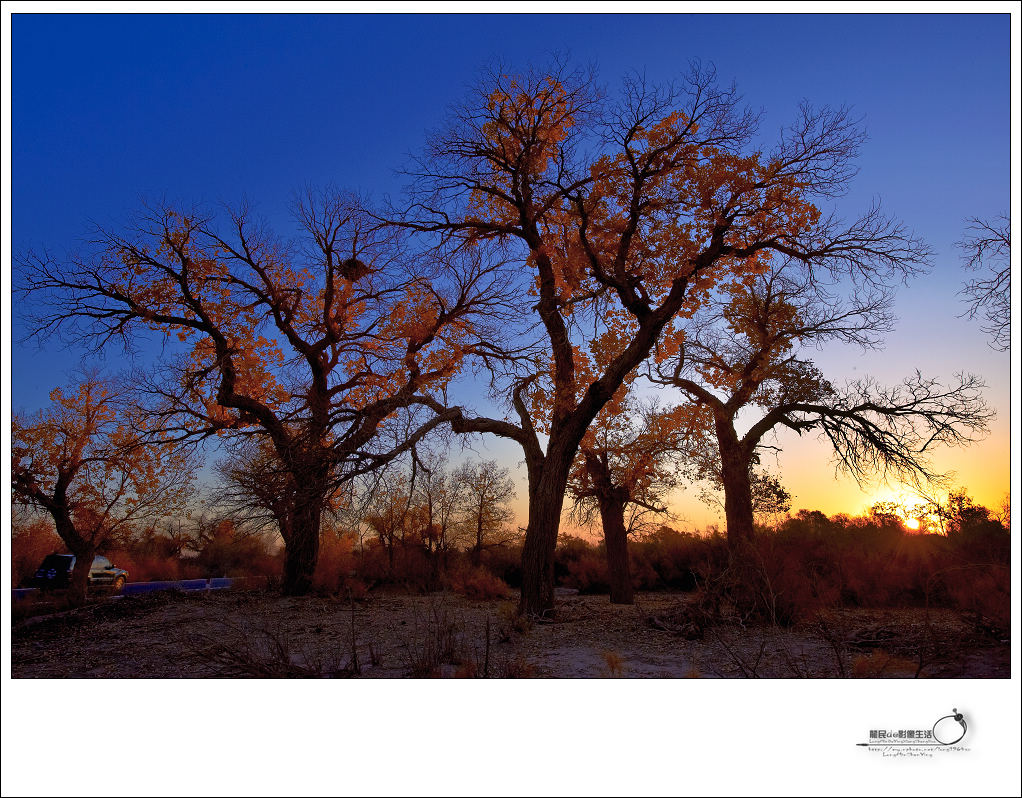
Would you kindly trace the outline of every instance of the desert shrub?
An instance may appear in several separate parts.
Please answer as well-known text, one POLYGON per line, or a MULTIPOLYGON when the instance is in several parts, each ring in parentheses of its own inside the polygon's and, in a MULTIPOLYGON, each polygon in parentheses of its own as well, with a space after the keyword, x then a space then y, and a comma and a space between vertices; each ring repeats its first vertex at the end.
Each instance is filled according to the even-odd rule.
POLYGON ((532 619, 527 615, 518 614, 517 605, 512 602, 503 602, 498 608, 496 629, 497 641, 502 642, 509 642, 515 634, 525 635, 532 631, 532 619))
POLYGON ((194 561, 202 578, 244 576, 277 577, 282 571, 283 550, 272 551, 265 536, 238 529, 231 521, 222 521, 197 544, 198 554, 194 561))
POLYGON ((219 518, 211 521, 203 520, 196 524, 194 534, 188 542, 187 552, 195 552, 195 556, 184 556, 180 558, 182 568, 193 578, 242 577, 256 578, 267 584, 273 583, 281 577, 284 561, 284 549, 276 533, 266 530, 237 524, 230 518, 219 518))
POLYGON ((590 554, 594 548, 593 544, 579 537, 570 535, 561 535, 558 540, 554 562, 555 584, 563 584, 563 580, 570 574, 571 564, 590 554))
MULTIPOLYGON (((773 529, 759 527, 753 540, 739 553, 732 552, 724 536, 714 532, 702 535, 680 532, 664 527, 631 543, 633 580, 639 589, 698 589, 693 611, 699 617, 663 620, 668 626, 689 629, 695 635, 715 618, 732 613, 746 619, 790 624, 813 617, 822 608, 838 606, 874 607, 935 606, 957 609, 976 615, 992 628, 1007 628, 1009 539, 1007 530, 984 509, 959 500, 947 535, 907 533, 898 515, 878 512, 859 518, 838 515, 829 517, 817 511, 801 511, 773 529)), ((590 585, 596 581, 586 570, 586 550, 573 540, 565 558, 564 573, 590 585)))
MULTIPOLYGON (((639 590, 694 590, 706 574, 720 572, 727 564, 727 547, 725 537, 715 530, 702 534, 677 531, 668 527, 662 527, 658 530, 629 540, 629 555, 633 586, 639 590)), ((591 543, 578 537, 563 536, 555 553, 555 573, 557 584, 578 589, 582 593, 609 593, 609 579, 604 545, 591 543)))
POLYGON ((946 590, 949 604, 959 610, 975 615, 983 626, 998 634, 1007 632, 1010 628, 1010 571, 1008 567, 988 564, 974 564, 949 569, 934 575, 934 581, 940 583, 946 590))
POLYGON ((329 659, 299 641, 284 624, 266 625, 259 629, 242 629, 222 621, 223 628, 215 635, 197 635, 191 644, 193 656, 212 668, 215 676, 238 678, 327 678, 348 677, 354 675, 354 662, 342 663, 338 657, 329 659))
POLYGON ((851 675, 855 678, 874 678, 898 676, 907 677, 918 675, 918 664, 885 651, 877 649, 868 654, 855 657, 852 663, 851 675))
POLYGON ((510 588, 521 588, 522 574, 521 562, 522 550, 520 546, 513 546, 503 545, 490 548, 483 551, 481 557, 481 564, 497 577, 505 582, 510 588))
POLYGON ((430 603, 424 612, 415 612, 410 630, 411 638, 403 642, 410 674, 412 678, 436 678, 442 675, 444 667, 450 667, 452 676, 460 667, 474 661, 469 651, 469 643, 463 619, 441 602, 430 603))
POLYGON ((947 539, 959 557, 968 562, 981 562, 1006 563, 1010 558, 1010 531, 998 520, 991 518, 988 508, 973 506, 961 510, 948 526, 947 539))
POLYGON ((619 678, 623 676, 625 672, 625 668, 624 659, 617 652, 611 651, 605 651, 602 655, 605 664, 606 676, 613 678, 619 678))
POLYGON ((356 564, 357 576, 369 583, 381 583, 386 582, 391 571, 386 550, 376 541, 370 541, 359 549, 356 564))
POLYGON ((810 616, 817 608, 840 605, 870 607, 918 606, 940 606, 976 613, 988 618, 1004 617, 1007 610, 1007 532, 998 522, 989 520, 984 507, 961 514, 966 520, 947 535, 907 533, 899 521, 881 513, 862 518, 827 517, 820 513, 801 513, 782 525, 775 534, 760 534, 753 543, 760 589, 776 600, 780 615, 795 620, 810 616))
POLYGON ((356 561, 356 575, 366 583, 396 586, 409 591, 422 593, 435 591, 442 588, 446 553, 438 551, 427 551, 421 545, 410 541, 405 544, 396 540, 389 549, 376 540, 369 540, 362 548, 356 561))
MULTIPOLYGON (((632 577, 633 586, 636 590, 651 591, 660 589, 664 587, 657 572, 653 567, 649 560, 643 557, 636 551, 634 546, 630 545, 629 555, 630 559, 630 569, 632 577)), ((694 577, 692 581, 694 587, 694 577)))
POLYGON ((313 590, 329 594, 346 594, 356 580, 357 557, 355 551, 357 540, 353 534, 339 534, 330 532, 324 535, 321 540, 319 554, 312 584, 313 590))
POLYGON ((436 591, 443 587, 443 559, 441 553, 428 551, 416 543, 410 543, 398 547, 395 560, 395 569, 392 579, 409 590, 422 593, 436 591))
POLYGON ((604 547, 591 547, 576 559, 568 560, 566 564, 566 573, 560 582, 565 586, 578 589, 580 593, 589 594, 609 593, 610 587, 607 562, 604 547))
POLYGON ((201 574, 195 572, 199 570, 193 561, 182 569, 182 562, 178 556, 164 557, 152 554, 148 555, 125 549, 109 549, 104 554, 118 567, 127 570, 129 580, 134 582, 176 580, 189 577, 200 578, 201 574), (187 577, 182 571, 193 571, 187 577))
POLYGON ((127 550, 135 555, 147 557, 156 560, 173 560, 178 558, 187 546, 192 541, 181 536, 174 536, 157 532, 151 532, 136 536, 119 548, 127 550))
POLYGON ((466 597, 479 600, 490 600, 498 598, 506 598, 510 592, 509 586, 502 580, 493 574, 485 567, 462 564, 447 573, 447 585, 450 590, 466 597))
POLYGON ((33 575, 42 561, 47 555, 66 551, 66 547, 49 522, 43 519, 36 519, 29 521, 17 519, 13 525, 11 551, 12 585, 17 586, 22 584, 33 575))
POLYGON ((680 532, 668 527, 662 527, 655 532, 646 535, 630 544, 632 571, 638 587, 647 590, 667 588, 677 590, 691 591, 697 587, 699 570, 704 570, 712 558, 712 550, 724 544, 723 537, 718 535, 701 536, 688 532, 680 532))

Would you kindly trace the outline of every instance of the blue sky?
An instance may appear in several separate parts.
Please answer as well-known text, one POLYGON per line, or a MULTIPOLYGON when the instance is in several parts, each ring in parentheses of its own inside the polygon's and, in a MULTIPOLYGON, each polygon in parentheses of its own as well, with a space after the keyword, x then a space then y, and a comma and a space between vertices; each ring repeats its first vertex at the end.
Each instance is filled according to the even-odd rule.
MULTIPOLYGON (((722 79, 735 81, 749 105, 764 108, 763 137, 769 142, 801 102, 852 106, 870 132, 852 192, 838 206, 852 215, 878 197, 935 249, 935 269, 900 292, 897 309, 901 321, 884 354, 826 351, 818 359, 837 379, 871 373, 890 382, 917 368, 946 378, 963 369, 983 374, 1000 417, 989 444, 953 458, 957 467, 1000 469, 1007 490, 1009 357, 990 351, 976 324, 960 319, 961 266, 952 243, 962 235, 966 216, 990 217, 1008 209, 1010 200, 1010 17, 1006 15, 246 15, 14 15, 12 26, 12 211, 14 253, 45 248, 58 255, 87 237, 90 223, 115 226, 148 198, 188 203, 249 200, 277 228, 287 227, 286 208, 294 189, 331 183, 380 196, 401 191, 397 172, 481 68, 499 58, 514 67, 542 64, 554 50, 598 66, 601 79, 612 92, 625 72, 638 71, 657 81, 677 76, 694 57, 715 64, 722 79)), ((14 409, 35 410, 80 362, 81 354, 50 342, 43 352, 17 341, 24 332, 18 307, 13 308, 12 402, 14 409)), ((824 465, 827 454, 791 442, 800 459, 824 465)), ((514 449, 487 445, 486 455, 517 459, 514 449)))

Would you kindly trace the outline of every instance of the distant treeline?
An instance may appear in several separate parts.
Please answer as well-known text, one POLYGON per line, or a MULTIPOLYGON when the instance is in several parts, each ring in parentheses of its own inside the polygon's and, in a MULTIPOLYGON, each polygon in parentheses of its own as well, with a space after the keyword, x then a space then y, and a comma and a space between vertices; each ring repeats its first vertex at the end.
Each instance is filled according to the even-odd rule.
MULTIPOLYGON (((743 570, 745 613, 785 625, 809 618, 816 610, 837 607, 945 607, 971 612, 1002 628, 1008 629, 1010 586, 1010 538, 1007 521, 957 492, 943 509, 943 533, 921 533, 908 530, 900 517, 879 505, 867 516, 854 517, 802 510, 772 527, 758 526, 748 567, 743 570)), ((380 590, 423 592, 450 590, 479 600, 507 597, 521 585, 521 541, 507 538, 477 550, 467 538, 438 539, 433 528, 409 524, 397 534, 362 533, 327 525, 312 589, 321 594, 361 600, 380 590)), ((229 576, 259 576, 280 579, 282 551, 269 535, 246 530, 230 519, 204 520, 119 542, 104 552, 119 566, 129 570, 132 581, 229 576)), ((629 546, 630 569, 635 590, 711 591, 725 580, 734 566, 725 535, 714 528, 695 532, 663 527, 634 536, 629 546)), ((593 595, 610 592, 605 545, 563 535, 556 552, 556 584, 593 595)), ((64 548, 45 520, 16 520, 12 544, 12 577, 15 585, 27 578, 45 555, 64 548)))

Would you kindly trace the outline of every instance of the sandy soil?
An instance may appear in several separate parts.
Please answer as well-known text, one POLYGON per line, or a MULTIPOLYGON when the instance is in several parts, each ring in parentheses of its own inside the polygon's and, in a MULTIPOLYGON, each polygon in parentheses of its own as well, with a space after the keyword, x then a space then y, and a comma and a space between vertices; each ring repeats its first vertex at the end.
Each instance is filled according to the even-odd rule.
POLYGON ((205 594, 160 593, 105 601, 68 613, 32 618, 14 625, 12 636, 12 675, 17 678, 88 677, 112 678, 239 677, 377 677, 440 676, 541 677, 833 677, 852 676, 966 678, 1009 678, 1009 645, 990 637, 955 612, 943 610, 835 610, 790 629, 732 623, 711 627, 695 641, 656 626, 654 618, 666 616, 690 599, 684 594, 640 593, 634 606, 612 606, 606 596, 560 596, 555 622, 527 624, 514 618, 512 602, 471 600, 448 594, 422 596, 376 595, 353 606, 344 601, 318 597, 286 598, 263 592, 218 591, 205 594))

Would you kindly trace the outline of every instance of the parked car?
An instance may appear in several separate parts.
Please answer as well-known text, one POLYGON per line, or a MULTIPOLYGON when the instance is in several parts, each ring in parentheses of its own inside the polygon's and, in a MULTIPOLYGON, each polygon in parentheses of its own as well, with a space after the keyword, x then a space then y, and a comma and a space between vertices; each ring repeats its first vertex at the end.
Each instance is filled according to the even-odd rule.
MULTIPOLYGON (((45 558, 33 576, 28 581, 28 586, 44 589, 59 589, 68 587, 76 560, 76 556, 69 554, 51 554, 45 558)), ((110 587, 116 592, 120 592, 127 581, 128 572, 113 565, 109 559, 103 556, 95 556, 88 575, 88 586, 93 587, 110 587)))

